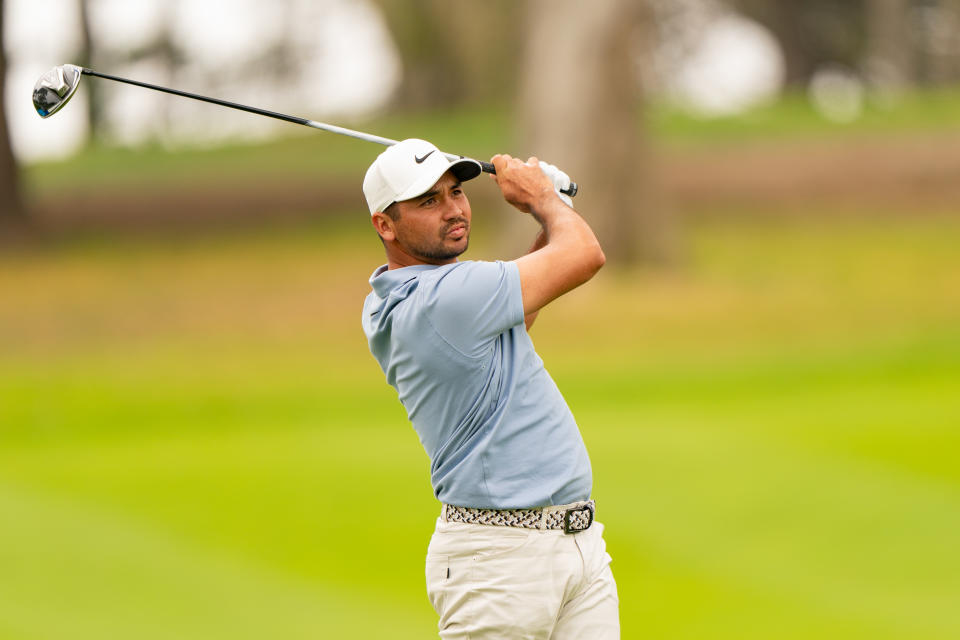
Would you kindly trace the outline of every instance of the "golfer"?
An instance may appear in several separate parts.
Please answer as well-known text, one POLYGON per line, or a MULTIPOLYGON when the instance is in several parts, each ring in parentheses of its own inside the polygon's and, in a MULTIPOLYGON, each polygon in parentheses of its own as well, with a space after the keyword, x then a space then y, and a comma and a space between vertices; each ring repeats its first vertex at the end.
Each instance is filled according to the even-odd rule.
POLYGON ((361 321, 371 350, 400 399, 430 459, 433 491, 443 507, 425 557, 427 593, 438 614, 441 638, 618 639, 618 596, 593 501, 590 460, 570 409, 536 353, 527 331, 543 306, 590 279, 606 261, 594 233, 558 191, 569 186, 569 178, 553 166, 497 154, 493 159, 496 181, 506 201, 534 218, 542 226, 529 254, 510 262, 457 261, 468 246, 472 210, 462 185, 482 172, 478 162, 466 159, 451 161, 428 141, 408 139, 386 149, 367 170, 363 186, 373 225, 385 248, 387 263, 373 271, 361 321))

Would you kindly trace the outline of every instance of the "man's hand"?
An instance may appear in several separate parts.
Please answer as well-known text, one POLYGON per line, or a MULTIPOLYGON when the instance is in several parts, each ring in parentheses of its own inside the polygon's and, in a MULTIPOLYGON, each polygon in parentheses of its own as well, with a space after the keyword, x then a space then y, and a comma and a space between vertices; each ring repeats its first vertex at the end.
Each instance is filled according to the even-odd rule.
POLYGON ((504 154, 494 156, 491 161, 496 169, 496 174, 491 176, 497 183, 506 201, 521 211, 527 213, 531 213, 536 217, 539 209, 556 195, 554 183, 543 171, 537 158, 532 157, 525 163, 516 158, 504 154))

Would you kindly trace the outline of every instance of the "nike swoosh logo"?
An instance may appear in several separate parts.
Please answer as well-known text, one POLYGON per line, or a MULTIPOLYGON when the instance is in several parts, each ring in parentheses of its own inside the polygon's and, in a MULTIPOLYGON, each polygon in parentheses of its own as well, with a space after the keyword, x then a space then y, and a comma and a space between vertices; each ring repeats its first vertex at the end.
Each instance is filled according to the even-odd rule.
POLYGON ((415 155, 415 161, 418 165, 422 163, 435 151, 431 150, 430 152, 421 157, 415 155))

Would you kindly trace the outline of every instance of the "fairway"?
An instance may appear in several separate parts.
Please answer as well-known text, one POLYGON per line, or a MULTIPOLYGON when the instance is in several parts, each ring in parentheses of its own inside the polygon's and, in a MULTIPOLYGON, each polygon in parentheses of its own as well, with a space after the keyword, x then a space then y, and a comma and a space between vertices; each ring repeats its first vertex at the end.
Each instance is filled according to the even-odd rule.
MULTIPOLYGON (((435 638, 435 616, 424 593, 423 556, 439 506, 431 496, 427 457, 366 346, 358 318, 369 275, 381 261, 381 247, 363 223, 331 222, 218 237, 79 241, 0 257, 0 639, 13 640, 280 638, 435 638)), ((538 350, 571 405, 591 454, 598 506, 620 591, 623 638, 946 640, 960 637, 960 555, 955 551, 960 512, 960 260, 956 258, 957 219, 906 217, 869 220, 692 221, 686 266, 674 274, 606 269, 596 281, 545 309, 531 333, 538 350)), ((496 256, 487 242, 466 257, 496 256)))

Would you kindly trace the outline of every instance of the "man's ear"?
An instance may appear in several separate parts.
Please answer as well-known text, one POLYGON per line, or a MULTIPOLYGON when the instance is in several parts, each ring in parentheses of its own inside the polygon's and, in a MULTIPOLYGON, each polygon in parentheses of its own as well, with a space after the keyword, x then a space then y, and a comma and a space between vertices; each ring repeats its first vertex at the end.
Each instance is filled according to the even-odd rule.
POLYGON ((395 224, 393 220, 389 216, 382 212, 376 212, 371 217, 372 224, 378 234, 385 241, 392 241, 396 239, 395 224))

